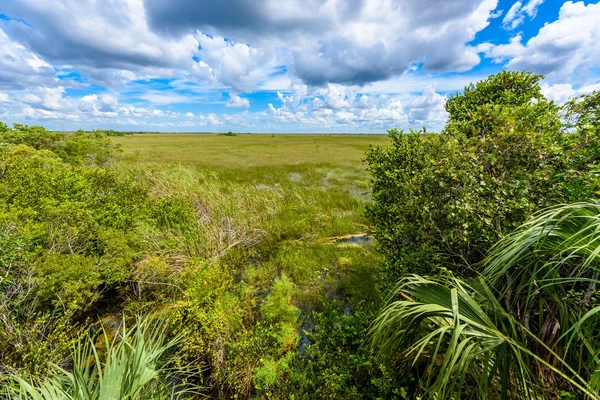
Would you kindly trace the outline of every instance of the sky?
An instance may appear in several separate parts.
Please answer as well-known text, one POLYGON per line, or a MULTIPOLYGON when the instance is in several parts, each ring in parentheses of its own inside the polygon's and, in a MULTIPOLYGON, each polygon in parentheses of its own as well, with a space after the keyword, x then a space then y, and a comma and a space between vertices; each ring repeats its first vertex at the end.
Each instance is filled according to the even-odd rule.
POLYGON ((390 128, 440 130, 446 121, 445 100, 468 85, 504 69, 532 71, 546 76, 542 84, 544 95, 560 104, 577 95, 600 89, 600 3, 596 1, 519 0, 189 0, 0 0, 0 122, 42 125, 54 130, 111 129, 124 131, 235 132, 280 132, 383 133, 390 128))

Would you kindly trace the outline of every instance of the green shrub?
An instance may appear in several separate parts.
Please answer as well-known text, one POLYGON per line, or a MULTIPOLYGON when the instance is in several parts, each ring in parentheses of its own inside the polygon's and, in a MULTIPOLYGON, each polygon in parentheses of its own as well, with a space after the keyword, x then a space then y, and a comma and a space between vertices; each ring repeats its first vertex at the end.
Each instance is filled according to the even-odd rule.
POLYGON ((452 97, 446 102, 445 107, 450 117, 444 132, 451 133, 461 133, 469 137, 493 134, 501 130, 551 134, 559 132, 561 125, 557 107, 552 101, 548 101, 541 92, 539 81, 543 76, 527 72, 503 71, 484 80, 465 87, 463 92, 452 97))
POLYGON ((50 150, 60 157, 65 162, 76 165, 101 166, 105 166, 113 163, 117 154, 118 147, 111 142, 105 134, 99 131, 88 133, 80 130, 74 133, 55 132, 51 132, 40 126, 28 126, 19 124, 15 124, 13 129, 8 128, 3 123, 3 127, 0 131, 0 143, 19 144, 23 144, 34 148, 38 150, 50 150))
POLYGON ((310 343, 303 354, 296 359, 287 379, 279 384, 278 390, 291 399, 405 399, 412 398, 413 388, 417 383, 414 377, 408 374, 403 376, 402 371, 395 370, 392 365, 381 358, 365 342, 369 326, 375 315, 373 311, 358 311, 353 314, 343 314, 335 303, 329 302, 322 313, 313 313, 314 329, 307 335, 310 343))
POLYGON ((501 73, 480 84, 471 86, 449 101, 450 121, 443 135, 426 135, 421 132, 404 133, 394 130, 389 132, 393 144, 388 147, 372 147, 365 157, 372 180, 374 203, 367 207, 367 215, 377 228, 376 237, 386 258, 384 266, 392 282, 408 271, 427 274, 441 265, 467 275, 475 273, 477 264, 496 240, 522 223, 536 210, 553 204, 587 198, 597 190, 595 175, 600 149, 598 138, 579 134, 561 134, 554 128, 558 113, 557 108, 540 97, 536 76, 501 73), (471 116, 489 112, 490 107, 497 111, 500 119, 482 125, 480 120, 471 116), (537 102, 528 102, 513 93, 516 82, 525 86, 516 94, 525 93, 537 102), (506 83, 510 86, 503 91, 501 86, 506 83))
POLYGON ((39 381, 29 381, 21 377, 14 377, 8 391, 8 399, 58 400, 131 399, 170 399, 198 393, 198 387, 180 382, 189 370, 184 368, 173 369, 168 366, 168 353, 177 345, 179 338, 168 340, 166 332, 161 325, 145 320, 138 319, 138 323, 132 328, 127 328, 124 321, 121 328, 113 335, 103 329, 99 339, 100 345, 94 343, 93 338, 84 336, 73 350, 73 374, 55 365, 47 377, 39 381))
POLYGON ((563 106, 563 110, 565 122, 564 130, 575 130, 581 134, 594 133, 597 138, 598 134, 598 130, 600 130, 600 89, 592 93, 579 96, 569 101, 563 106))

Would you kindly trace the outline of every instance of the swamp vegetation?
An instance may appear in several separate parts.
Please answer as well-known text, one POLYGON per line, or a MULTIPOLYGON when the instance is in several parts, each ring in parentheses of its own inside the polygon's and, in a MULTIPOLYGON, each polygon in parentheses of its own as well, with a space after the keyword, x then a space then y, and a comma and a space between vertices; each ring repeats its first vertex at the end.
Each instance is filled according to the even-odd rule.
POLYGON ((113 131, 58 133, 39 127, 0 125, 0 397, 11 399, 95 399, 222 398, 323 399, 600 398, 600 296, 600 214, 598 168, 600 161, 600 92, 576 98, 560 107, 542 96, 538 75, 522 72, 503 72, 471 86, 447 100, 448 122, 442 133, 389 131, 389 136, 353 135, 224 135, 124 134, 113 131))

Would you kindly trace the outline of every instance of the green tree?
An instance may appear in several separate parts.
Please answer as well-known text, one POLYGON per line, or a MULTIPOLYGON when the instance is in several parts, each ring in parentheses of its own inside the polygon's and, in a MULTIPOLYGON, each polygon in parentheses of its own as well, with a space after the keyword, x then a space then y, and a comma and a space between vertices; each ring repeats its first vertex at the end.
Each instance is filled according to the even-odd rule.
POLYGON ((565 129, 570 130, 574 129, 578 132, 585 133, 589 133, 598 135, 600 131, 600 89, 590 94, 582 95, 567 102, 563 107, 565 123, 565 129))
POLYGON ((537 75, 503 72, 465 89, 465 93, 449 100, 450 119, 443 135, 427 135, 420 132, 389 131, 391 146, 372 146, 366 155, 373 190, 373 203, 367 206, 367 215, 376 228, 375 236, 385 257, 384 270, 392 283, 408 271, 429 274, 440 265, 465 276, 477 273, 477 265, 497 240, 523 223, 535 211, 554 204, 584 200, 591 197, 597 190, 596 167, 600 154, 600 143, 596 135, 560 134, 556 124, 560 121, 557 107, 540 96, 537 75), (485 117, 491 109, 497 119, 485 117))
POLYGON ((463 133, 469 137, 489 134, 500 131, 513 130, 552 133, 557 133, 560 128, 560 120, 558 116, 558 107, 552 102, 547 100, 541 92, 539 81, 543 76, 527 72, 503 71, 484 80, 466 87, 462 93, 458 93, 447 101, 445 107, 449 115, 449 120, 444 132, 451 133, 463 133))

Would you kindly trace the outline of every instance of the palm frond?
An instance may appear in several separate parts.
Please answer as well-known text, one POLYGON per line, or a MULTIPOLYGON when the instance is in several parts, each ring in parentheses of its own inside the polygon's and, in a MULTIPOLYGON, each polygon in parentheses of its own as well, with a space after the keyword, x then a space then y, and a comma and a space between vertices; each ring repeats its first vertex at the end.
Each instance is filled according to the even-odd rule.
POLYGON ((536 214, 533 219, 497 243, 484 263, 482 276, 468 283, 449 274, 435 278, 412 275, 400 281, 387 305, 373 325, 371 336, 383 355, 391 355, 423 373, 424 385, 429 393, 440 399, 474 396, 478 398, 546 398, 553 395, 546 389, 558 386, 583 393, 587 398, 599 399, 600 379, 600 331, 598 327, 600 312, 597 287, 600 275, 600 204, 597 200, 553 207, 536 214))
POLYGON ((159 323, 153 323, 147 319, 140 319, 133 328, 126 328, 125 320, 113 338, 103 327, 100 336, 102 351, 98 350, 93 338, 87 337, 81 340, 73 351, 73 366, 70 372, 55 365, 51 374, 40 382, 30 382, 20 376, 14 379, 15 384, 9 395, 9 399, 52 400, 64 399, 71 400, 134 399, 166 399, 174 397, 183 398, 184 394, 190 390, 167 380, 168 371, 164 362, 165 355, 179 342, 179 338, 167 340, 165 328, 159 323))

